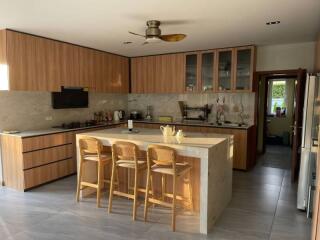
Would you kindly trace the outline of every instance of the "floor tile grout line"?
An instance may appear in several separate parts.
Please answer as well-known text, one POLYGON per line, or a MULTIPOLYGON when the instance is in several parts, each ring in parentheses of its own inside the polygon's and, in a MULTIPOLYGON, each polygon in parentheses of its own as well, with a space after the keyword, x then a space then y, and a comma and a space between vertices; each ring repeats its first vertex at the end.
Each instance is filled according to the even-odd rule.
POLYGON ((277 211, 280 198, 281 193, 283 186, 283 184, 285 176, 285 170, 283 170, 283 174, 281 184, 278 198, 277 203, 273 217, 271 226, 269 236, 269 240, 271 240, 272 231, 274 224, 276 216, 277 211))

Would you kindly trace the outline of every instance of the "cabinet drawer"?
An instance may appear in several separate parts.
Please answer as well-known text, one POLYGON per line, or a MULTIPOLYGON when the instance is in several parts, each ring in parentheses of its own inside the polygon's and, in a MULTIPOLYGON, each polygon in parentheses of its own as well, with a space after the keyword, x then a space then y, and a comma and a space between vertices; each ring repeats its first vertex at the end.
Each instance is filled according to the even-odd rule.
POLYGON ((27 170, 24 171, 24 188, 26 189, 37 186, 44 183, 69 175, 75 172, 76 166, 74 159, 70 158, 72 159, 69 159, 57 162, 34 168, 27 170))
POLYGON ((57 161, 66 159, 74 157, 73 156, 73 144, 67 144, 69 145, 64 145, 51 148, 44 149, 42 150, 23 153, 23 165, 24 169, 28 169, 57 161))
POLYGON ((65 144, 72 143, 72 137, 73 133, 59 133, 57 134, 47 135, 35 137, 25 138, 23 138, 22 142, 23 148, 23 152, 27 152, 37 150, 43 149, 45 148, 57 146, 65 144))

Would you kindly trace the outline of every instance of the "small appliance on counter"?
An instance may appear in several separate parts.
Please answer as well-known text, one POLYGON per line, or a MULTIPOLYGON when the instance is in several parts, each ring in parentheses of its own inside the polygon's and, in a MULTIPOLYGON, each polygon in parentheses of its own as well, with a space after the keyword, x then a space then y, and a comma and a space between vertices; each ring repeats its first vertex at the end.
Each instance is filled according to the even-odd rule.
POLYGON ((142 116, 141 112, 137 111, 131 111, 130 114, 130 119, 133 120, 142 120, 142 116))
POLYGON ((125 116, 125 111, 123 110, 116 110, 115 112, 114 110, 114 115, 113 117, 114 121, 124 120, 125 116))

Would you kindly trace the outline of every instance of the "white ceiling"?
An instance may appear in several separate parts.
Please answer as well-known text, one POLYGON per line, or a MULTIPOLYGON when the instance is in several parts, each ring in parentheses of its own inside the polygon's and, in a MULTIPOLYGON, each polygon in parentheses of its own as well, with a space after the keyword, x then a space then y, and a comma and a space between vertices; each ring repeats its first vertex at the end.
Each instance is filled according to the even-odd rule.
POLYGON ((0 0, 0 28, 8 28, 69 42, 115 53, 128 56, 137 56, 161 53, 185 51, 252 44, 261 45, 309 41, 313 41, 320 29, 320 0, 191 0, 53 0, 0 0), (161 25, 162 34, 183 33, 188 35, 186 39, 177 43, 168 43, 164 42, 142 46, 144 39, 128 34, 128 30, 143 34, 145 29, 145 21, 152 19, 163 21, 188 21, 176 25, 166 24, 161 25), (281 24, 268 26, 264 23, 280 19, 281 24), (128 45, 123 45, 124 40, 134 42, 128 45))

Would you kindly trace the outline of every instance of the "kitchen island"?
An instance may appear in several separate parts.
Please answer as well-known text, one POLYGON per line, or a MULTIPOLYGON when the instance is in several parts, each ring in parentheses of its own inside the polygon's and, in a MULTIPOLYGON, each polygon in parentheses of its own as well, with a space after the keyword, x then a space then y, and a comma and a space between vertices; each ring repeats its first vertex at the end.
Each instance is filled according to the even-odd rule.
MULTIPOLYGON (((193 166, 192 175, 193 189, 193 193, 195 201, 195 209, 199 214, 199 233, 207 234, 210 229, 214 224, 230 201, 232 193, 232 144, 232 136, 226 135, 203 133, 187 133, 187 137, 179 144, 174 137, 164 138, 159 130, 155 129, 138 128, 139 133, 128 133, 126 128, 114 128, 77 134, 78 161, 79 159, 79 152, 78 143, 80 138, 87 137, 93 137, 98 139, 102 142, 104 146, 110 146, 116 141, 129 141, 138 145, 141 151, 146 151, 149 144, 159 144, 169 146, 176 149, 180 160, 187 161, 193 166)), ((95 181, 96 179, 96 167, 93 165, 87 165, 85 171, 85 179, 95 181)), ((86 191, 82 191, 84 196, 90 193, 90 188, 86 191)), ((157 186, 157 181, 153 184, 157 186)))

